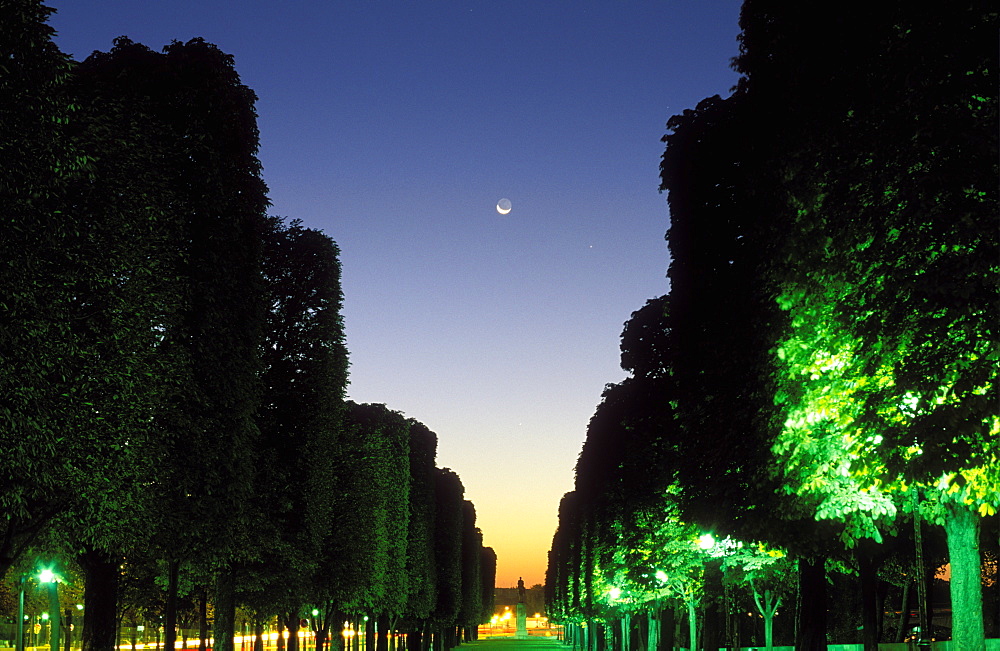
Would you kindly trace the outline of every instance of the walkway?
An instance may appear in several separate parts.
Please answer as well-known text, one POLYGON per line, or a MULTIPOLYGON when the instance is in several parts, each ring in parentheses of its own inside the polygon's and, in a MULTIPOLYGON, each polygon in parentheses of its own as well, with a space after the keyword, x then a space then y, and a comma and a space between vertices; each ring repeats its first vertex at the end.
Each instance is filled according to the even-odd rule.
POLYGON ((504 637, 497 636, 463 643, 455 651, 459 651, 469 648, 475 648, 479 651, 555 651, 564 647, 556 637, 529 636, 525 639, 516 639, 510 636, 504 637))

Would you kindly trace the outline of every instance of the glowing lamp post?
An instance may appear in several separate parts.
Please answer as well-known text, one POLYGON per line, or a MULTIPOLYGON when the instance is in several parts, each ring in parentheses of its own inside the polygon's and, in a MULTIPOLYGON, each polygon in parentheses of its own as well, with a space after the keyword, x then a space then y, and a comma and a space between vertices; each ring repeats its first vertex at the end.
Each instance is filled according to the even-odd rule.
POLYGON ((18 614, 17 620, 18 624, 16 632, 16 636, 15 647, 16 651, 24 651, 24 628, 25 618, 24 611, 25 589, 26 575, 20 576, 19 589, 18 614))
POLYGON ((51 651, 59 651, 60 619, 60 614, 58 594, 58 578, 49 568, 41 572, 38 580, 42 583, 47 584, 50 610, 49 618, 50 624, 50 638, 49 642, 51 651))

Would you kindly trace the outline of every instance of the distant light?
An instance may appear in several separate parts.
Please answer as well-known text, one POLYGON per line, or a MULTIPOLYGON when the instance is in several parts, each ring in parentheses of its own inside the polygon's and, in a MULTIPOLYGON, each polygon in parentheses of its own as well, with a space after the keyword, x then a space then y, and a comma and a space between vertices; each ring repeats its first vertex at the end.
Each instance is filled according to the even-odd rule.
POLYGON ((57 581, 57 579, 53 572, 49 568, 41 571, 39 575, 39 581, 42 583, 53 583, 57 581))
POLYGON ((658 580, 662 582, 666 582, 668 578, 666 573, 662 570, 657 570, 655 574, 655 576, 658 580))
POLYGON ((699 537, 699 548, 706 550, 711 549, 715 544, 715 538, 710 534, 705 534, 699 537))
POLYGON ((621 593, 620 589, 616 587, 612 587, 609 591, 609 595, 612 600, 616 600, 620 597, 621 593))

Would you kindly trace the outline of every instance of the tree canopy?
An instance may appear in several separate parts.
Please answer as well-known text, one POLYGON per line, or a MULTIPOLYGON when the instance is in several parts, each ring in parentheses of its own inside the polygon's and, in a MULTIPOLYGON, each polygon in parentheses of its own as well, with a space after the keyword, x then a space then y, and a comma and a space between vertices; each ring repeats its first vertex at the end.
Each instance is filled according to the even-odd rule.
POLYGON ((329 235, 266 213, 269 201, 260 166, 254 92, 241 82, 232 56, 202 39, 171 43, 158 52, 121 36, 111 49, 74 63, 53 44, 48 9, 38 0, 15 0, 0 7, 0 202, 6 231, 0 243, 3 317, 0 339, 3 391, 0 434, 0 575, 9 583, 42 556, 83 577, 85 650, 116 649, 120 620, 166 626, 165 646, 172 649, 178 624, 199 619, 204 642, 211 612, 217 649, 231 648, 237 607, 257 626, 276 617, 294 631, 309 606, 327 615, 314 618, 319 645, 345 640, 330 624, 366 617, 430 632, 478 625, 496 571, 456 474, 435 467, 436 435, 418 422, 382 406, 346 402, 348 355, 341 312, 340 251, 329 235))
MULTIPOLYGON (((550 556, 549 589, 564 621, 613 622, 638 606, 652 622, 663 605, 651 578, 661 571, 676 607, 697 590, 655 563, 660 552, 686 546, 696 530, 736 542, 720 566, 727 579, 709 589, 713 562, 695 555, 688 578, 704 572, 706 589, 723 603, 733 598, 728 585, 752 589, 765 558, 743 558, 746 550, 767 549, 799 567, 798 643, 807 649, 825 645, 825 574, 841 569, 859 574, 864 613, 875 613, 873 564, 888 556, 873 547, 920 530, 921 519, 943 526, 949 542, 955 642, 960 648, 982 649, 983 631, 978 530, 1000 507, 996 467, 1000 441, 997 328, 1000 319, 1000 240, 997 236, 997 95, 995 85, 997 12, 985 3, 921 8, 902 2, 836 8, 817 21, 816 8, 788 1, 747 0, 741 12, 741 50, 733 65, 742 77, 731 97, 710 97, 669 120, 660 178, 670 207, 670 293, 634 313, 622 334, 622 366, 631 376, 606 390, 587 431, 573 492, 564 498, 550 556)), ((752 595, 765 617, 778 599, 777 584, 752 595)), ((866 647, 879 641, 866 629, 866 647)), ((877 627, 865 614, 865 629, 877 627)))

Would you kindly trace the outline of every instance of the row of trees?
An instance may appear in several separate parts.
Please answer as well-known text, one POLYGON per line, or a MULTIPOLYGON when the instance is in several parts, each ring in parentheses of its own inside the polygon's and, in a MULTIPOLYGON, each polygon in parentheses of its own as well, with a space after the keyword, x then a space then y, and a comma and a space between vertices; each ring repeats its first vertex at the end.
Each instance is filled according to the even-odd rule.
POLYGON ((455 473, 435 466, 436 438, 426 427, 382 406, 345 402, 348 365, 341 314, 339 250, 329 236, 266 214, 268 203, 259 160, 254 93, 240 82, 231 57, 201 39, 172 43, 159 53, 120 37, 112 49, 75 64, 54 45, 46 7, 38 0, 0 2, 0 202, 3 224, 0 252, 1 319, 0 430, 0 575, 14 582, 43 556, 82 576, 84 604, 83 646, 89 651, 116 648, 118 623, 126 601, 164 620, 167 649, 174 648, 179 598, 191 597, 213 614, 216 649, 231 649, 237 605, 260 623, 276 616, 295 636, 301 613, 315 608, 317 638, 341 642, 340 623, 365 614, 384 631, 405 626, 416 649, 435 638, 448 646, 491 614, 495 558, 475 526, 475 511, 455 473))
POLYGON ((626 650, 636 634, 630 620, 641 613, 650 649, 672 644, 668 620, 679 609, 688 615, 687 648, 739 647, 735 605, 752 603, 764 625, 764 638, 752 643, 772 645, 770 623, 779 607, 794 612, 798 648, 825 649, 828 631, 828 586, 854 574, 863 639, 866 650, 904 633, 909 600, 897 625, 883 621, 885 583, 917 587, 923 637, 928 637, 926 576, 949 563, 953 648, 983 651, 986 624, 998 633, 1000 606, 984 609, 983 586, 997 590, 997 514, 1000 507, 1000 388, 997 376, 1000 305, 996 51, 997 11, 984 2, 918 7, 902 1, 839 5, 819 17, 816 7, 788 0, 746 0, 741 13, 741 52, 733 64, 742 76, 732 96, 710 98, 670 120, 660 175, 670 208, 670 295, 650 301, 627 322, 622 338, 622 364, 631 377, 608 388, 592 420, 577 467, 576 487, 563 500, 547 568, 550 611, 572 626, 620 623, 615 639, 626 650), (942 530, 947 550, 926 544, 942 530))

